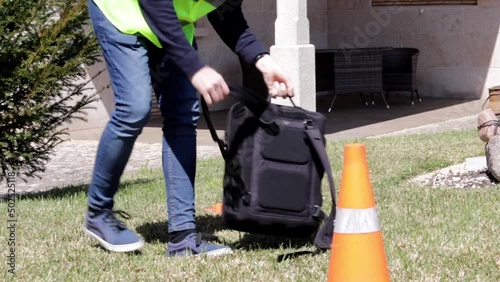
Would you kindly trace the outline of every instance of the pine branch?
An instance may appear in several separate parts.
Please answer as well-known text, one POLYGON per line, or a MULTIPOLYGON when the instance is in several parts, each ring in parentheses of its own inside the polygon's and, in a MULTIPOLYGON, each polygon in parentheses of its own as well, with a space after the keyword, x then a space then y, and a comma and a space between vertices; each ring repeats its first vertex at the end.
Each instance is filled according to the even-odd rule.
POLYGON ((3 176, 9 170, 19 171, 23 177, 36 177, 45 170, 45 166, 57 145, 64 141, 63 136, 67 134, 67 129, 60 129, 60 126, 73 120, 85 120, 86 112, 97 99, 97 89, 91 89, 90 81, 96 77, 86 78, 85 65, 91 65, 99 61, 100 50, 94 34, 86 32, 83 27, 89 23, 85 0, 20 0, 8 1, 0 0, 0 26, 4 27, 5 32, 0 35, 0 105, 0 168, 3 176), (58 13, 60 18, 53 18, 58 13))

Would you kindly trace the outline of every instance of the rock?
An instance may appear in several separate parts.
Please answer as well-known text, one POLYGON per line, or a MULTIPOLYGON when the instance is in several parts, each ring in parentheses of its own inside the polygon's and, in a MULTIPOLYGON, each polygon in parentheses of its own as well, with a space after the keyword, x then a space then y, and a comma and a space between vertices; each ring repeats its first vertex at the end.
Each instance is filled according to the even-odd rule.
POLYGON ((491 109, 487 109, 483 111, 478 115, 477 123, 479 134, 479 136, 482 141, 487 143, 494 136, 500 133, 499 121, 494 112, 491 109))
POLYGON ((495 178, 496 179, 500 181, 500 136, 496 135, 491 138, 486 146, 486 156, 488 168, 491 173, 495 178))

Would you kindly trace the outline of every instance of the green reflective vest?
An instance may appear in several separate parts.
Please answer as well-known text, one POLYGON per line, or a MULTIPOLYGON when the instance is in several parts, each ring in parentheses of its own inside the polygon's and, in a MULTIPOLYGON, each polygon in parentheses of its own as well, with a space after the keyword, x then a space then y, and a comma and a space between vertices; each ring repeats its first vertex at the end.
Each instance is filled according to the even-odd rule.
MULTIPOLYGON (((93 0, 109 21, 122 33, 131 35, 140 34, 149 40, 158 47, 162 48, 160 41, 148 25, 141 12, 139 4, 139 0, 93 0)), ((195 27, 194 23, 201 18, 214 10, 225 2, 225 0, 173 0, 174 7, 181 23, 184 32, 191 45, 193 43, 195 32, 195 27)))

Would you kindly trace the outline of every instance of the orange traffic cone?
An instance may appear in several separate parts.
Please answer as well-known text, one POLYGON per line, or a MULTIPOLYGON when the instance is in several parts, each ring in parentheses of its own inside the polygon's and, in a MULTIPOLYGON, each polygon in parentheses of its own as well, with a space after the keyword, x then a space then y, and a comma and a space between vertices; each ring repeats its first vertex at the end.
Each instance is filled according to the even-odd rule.
POLYGON ((220 215, 222 214, 223 204, 221 203, 217 203, 211 207, 210 211, 216 214, 220 215))
POLYGON ((366 157, 366 148, 364 144, 347 144, 344 149, 344 163, 337 207, 337 211, 331 251, 328 275, 328 281, 346 281, 361 282, 368 281, 372 282, 385 281, 390 281, 382 235, 380 229, 374 196, 371 185, 366 157))

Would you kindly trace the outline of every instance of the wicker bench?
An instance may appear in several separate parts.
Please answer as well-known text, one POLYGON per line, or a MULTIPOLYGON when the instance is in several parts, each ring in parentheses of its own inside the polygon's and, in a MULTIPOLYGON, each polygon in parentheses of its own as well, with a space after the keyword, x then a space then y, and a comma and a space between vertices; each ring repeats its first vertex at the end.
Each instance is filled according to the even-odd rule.
MULTIPOLYGON (((355 93, 359 94, 364 103, 368 106, 368 103, 362 94, 368 93, 372 94, 371 102, 373 105, 373 94, 380 94, 387 108, 389 107, 385 93, 392 91, 411 91, 413 105, 413 93, 417 93, 417 99, 421 101, 416 88, 416 66, 418 55, 418 49, 408 48, 394 48, 386 47, 381 48, 341 49, 316 49, 316 92, 332 91, 334 95, 328 111, 330 113, 338 94, 355 93)), ((267 87, 263 80, 262 74, 253 66, 247 64, 240 60, 240 64, 243 76, 243 85, 259 93, 267 93, 267 87)))
POLYGON ((389 108, 383 92, 382 58, 383 52, 393 48, 364 48, 360 49, 316 49, 316 77, 317 91, 330 91, 335 94, 328 110, 330 112, 338 94, 349 93, 359 93, 364 103, 368 104, 363 95, 365 92, 370 94, 379 93, 384 101, 387 108, 389 108))
POLYGON ((422 102, 417 87, 417 66, 419 53, 419 50, 415 48, 394 48, 383 53, 383 90, 386 94, 386 100, 388 100, 388 96, 390 92, 402 92, 400 91, 410 92, 411 96, 411 105, 414 105, 414 94, 416 94, 418 102, 422 102))

